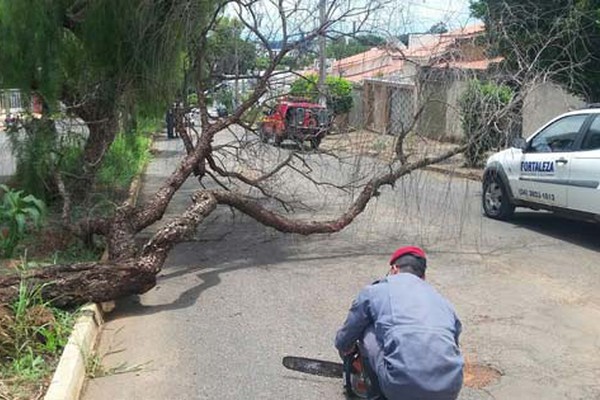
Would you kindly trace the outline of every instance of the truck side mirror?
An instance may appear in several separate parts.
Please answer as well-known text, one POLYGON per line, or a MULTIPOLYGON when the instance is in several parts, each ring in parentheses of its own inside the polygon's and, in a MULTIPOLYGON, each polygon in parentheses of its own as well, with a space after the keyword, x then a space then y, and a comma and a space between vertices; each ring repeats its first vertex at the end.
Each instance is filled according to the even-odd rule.
POLYGON ((523 151, 527 148, 527 143, 524 138, 520 137, 516 137, 518 138, 514 138, 512 142, 511 147, 515 148, 520 149, 523 151))

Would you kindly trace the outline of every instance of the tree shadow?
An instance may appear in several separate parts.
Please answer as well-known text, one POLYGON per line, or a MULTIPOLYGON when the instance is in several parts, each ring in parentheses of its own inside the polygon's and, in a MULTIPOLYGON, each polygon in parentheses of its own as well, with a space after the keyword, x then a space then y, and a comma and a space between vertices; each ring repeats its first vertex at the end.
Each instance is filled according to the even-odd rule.
POLYGON ((388 256, 388 252, 378 251, 370 244, 358 245, 354 243, 336 243, 334 251, 328 250, 325 254, 299 253, 295 245, 302 240, 308 243, 312 241, 332 240, 332 235, 315 235, 308 237, 279 233, 245 216, 224 218, 221 214, 221 220, 216 221, 201 232, 201 238, 181 243, 171 252, 161 272, 158 276, 157 286, 151 290, 165 290, 163 284, 182 278, 187 282, 198 280, 198 284, 189 287, 179 293, 174 293, 178 298, 168 303, 148 305, 142 304, 142 296, 130 296, 118 301, 116 310, 108 316, 111 320, 133 315, 147 315, 186 308, 194 306, 205 291, 219 285, 222 280, 221 275, 251 268, 286 269, 291 268, 302 268, 302 264, 316 261, 340 259, 339 264, 346 263, 359 257, 380 256, 384 258, 388 256), (283 264, 294 260, 294 267, 283 264))
POLYGON ((593 223, 570 219, 547 212, 516 212, 510 223, 517 227, 528 229, 536 232, 545 235, 577 245, 591 250, 600 251, 600 224, 593 223))

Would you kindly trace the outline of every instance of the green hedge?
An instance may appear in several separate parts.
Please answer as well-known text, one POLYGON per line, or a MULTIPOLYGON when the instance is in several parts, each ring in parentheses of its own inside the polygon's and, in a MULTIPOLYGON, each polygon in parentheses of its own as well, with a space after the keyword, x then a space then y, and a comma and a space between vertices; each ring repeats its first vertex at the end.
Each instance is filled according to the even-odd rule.
POLYGON ((465 153, 466 167, 480 167, 485 160, 486 153, 490 150, 505 146, 511 136, 511 113, 507 112, 514 97, 514 91, 508 86, 491 82, 485 82, 475 79, 470 81, 466 90, 462 95, 459 102, 463 123, 464 139, 468 146, 465 153))

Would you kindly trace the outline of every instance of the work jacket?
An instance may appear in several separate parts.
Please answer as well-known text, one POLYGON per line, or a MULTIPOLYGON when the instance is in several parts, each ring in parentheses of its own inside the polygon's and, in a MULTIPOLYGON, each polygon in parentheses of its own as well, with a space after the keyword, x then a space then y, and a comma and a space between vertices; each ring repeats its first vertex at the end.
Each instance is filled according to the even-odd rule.
POLYGON ((464 361, 459 349, 459 336, 461 332, 461 323, 452 305, 425 281, 410 273, 398 273, 366 287, 361 291, 353 303, 343 327, 338 331, 335 342, 337 349, 344 353, 363 337, 366 327, 373 326, 381 355, 379 365, 372 366, 378 376, 381 389, 389 400, 450 400, 456 398, 462 385, 464 361))

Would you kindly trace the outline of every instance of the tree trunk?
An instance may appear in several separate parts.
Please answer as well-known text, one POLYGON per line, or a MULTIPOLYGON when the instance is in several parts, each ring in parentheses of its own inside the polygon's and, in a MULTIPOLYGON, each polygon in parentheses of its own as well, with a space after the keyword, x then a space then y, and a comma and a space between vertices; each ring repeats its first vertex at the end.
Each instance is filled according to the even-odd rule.
POLYGON ((114 243, 119 245, 112 250, 112 256, 117 261, 80 263, 69 265, 56 265, 30 270, 21 275, 0 276, 0 305, 12 303, 18 296, 20 284, 24 283, 31 287, 39 287, 44 300, 52 302, 53 305, 61 307, 81 305, 87 302, 99 302, 117 299, 128 295, 144 293, 156 285, 156 275, 160 272, 170 250, 197 227, 217 206, 217 201, 211 192, 199 191, 193 195, 191 204, 181 217, 175 219, 157 232, 146 244, 139 254, 135 254, 132 231, 127 228, 126 217, 131 209, 126 206, 118 211, 113 223, 112 230, 109 235, 109 244, 114 243))
POLYGON ((89 131, 89 135, 84 148, 83 163, 83 172, 81 185, 77 185, 78 190, 78 194, 83 194, 87 192, 94 182, 95 176, 107 151, 115 138, 118 125, 116 117, 111 113, 105 115, 102 120, 96 121, 86 121, 89 131))
POLYGON ((43 299, 52 301, 53 305, 61 307, 79 305, 88 302, 99 302, 117 299, 130 294, 143 293, 153 287, 156 282, 156 272, 142 268, 134 260, 119 264, 105 264, 92 262, 68 265, 56 265, 31 271, 23 277, 19 276, 3 277, 0 281, 0 304, 9 304, 17 298, 21 279, 32 287, 40 286, 43 299))

